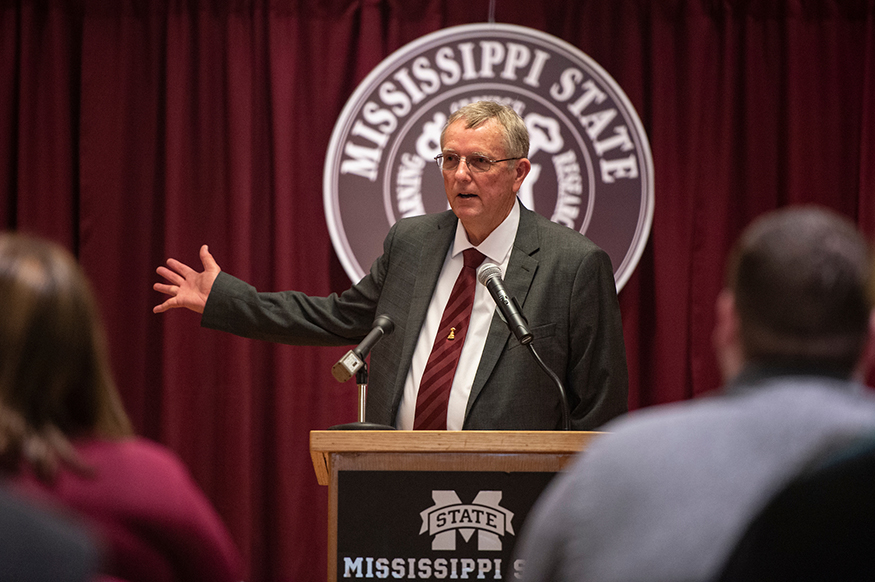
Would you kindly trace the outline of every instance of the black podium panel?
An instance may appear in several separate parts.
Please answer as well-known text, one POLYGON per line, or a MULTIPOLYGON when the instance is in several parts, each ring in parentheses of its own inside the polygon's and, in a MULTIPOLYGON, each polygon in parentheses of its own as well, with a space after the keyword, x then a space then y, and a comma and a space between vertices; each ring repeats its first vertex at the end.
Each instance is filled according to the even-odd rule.
POLYGON ((363 471, 338 471, 337 580, 512 580, 517 567, 512 562, 512 551, 524 520, 537 498, 556 473, 547 472, 363 471))

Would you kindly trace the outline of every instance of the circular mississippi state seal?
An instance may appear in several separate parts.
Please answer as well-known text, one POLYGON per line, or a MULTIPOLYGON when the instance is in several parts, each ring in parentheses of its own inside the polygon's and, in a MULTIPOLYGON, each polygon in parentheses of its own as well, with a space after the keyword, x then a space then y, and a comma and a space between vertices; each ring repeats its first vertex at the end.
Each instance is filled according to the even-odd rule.
POLYGON ((514 25, 480 23, 447 28, 425 36, 396 50, 362 81, 345 106, 335 126, 328 148, 324 171, 324 203, 332 242, 349 277, 357 282, 382 252, 382 242, 389 228, 400 218, 448 210, 441 172, 434 159, 440 152, 440 133, 449 115, 461 106, 479 100, 493 100, 513 107, 524 120, 530 135, 529 159, 533 167, 517 196, 526 207, 586 235, 610 255, 618 291, 625 284, 641 256, 649 234, 654 205, 652 160, 649 144, 637 114, 616 82, 592 59, 572 45, 540 31, 514 25))

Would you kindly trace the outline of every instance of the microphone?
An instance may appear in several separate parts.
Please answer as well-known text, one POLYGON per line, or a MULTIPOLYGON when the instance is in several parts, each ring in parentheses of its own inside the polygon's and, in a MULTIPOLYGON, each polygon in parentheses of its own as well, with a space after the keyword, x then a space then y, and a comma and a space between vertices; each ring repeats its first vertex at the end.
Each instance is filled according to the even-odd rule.
POLYGON ((340 382, 345 382, 351 378, 356 372, 364 366, 364 360, 375 344, 385 335, 389 335, 394 329, 394 322, 386 315, 380 315, 375 319, 371 330, 359 345, 355 349, 348 351, 332 368, 332 375, 340 382))
POLYGON ((511 297, 508 293, 501 277, 501 272, 499 266, 491 262, 484 262, 477 270, 477 280, 488 289, 509 328, 521 345, 527 345, 532 342, 533 336, 515 298, 511 297))

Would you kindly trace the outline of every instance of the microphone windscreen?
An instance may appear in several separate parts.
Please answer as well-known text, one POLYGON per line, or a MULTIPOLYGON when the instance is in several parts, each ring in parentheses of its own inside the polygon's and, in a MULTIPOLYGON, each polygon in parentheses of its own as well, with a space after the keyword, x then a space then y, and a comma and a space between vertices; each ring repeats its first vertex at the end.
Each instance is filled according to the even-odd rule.
POLYGON ((477 278, 480 283, 485 286, 487 281, 492 277, 496 276, 501 277, 501 272, 500 267, 494 263, 490 262, 485 262, 477 269, 477 278))
POLYGON ((376 317, 373 323, 374 327, 380 327, 383 331, 384 335, 388 335, 392 333, 394 329, 394 322, 386 315, 381 315, 376 317))

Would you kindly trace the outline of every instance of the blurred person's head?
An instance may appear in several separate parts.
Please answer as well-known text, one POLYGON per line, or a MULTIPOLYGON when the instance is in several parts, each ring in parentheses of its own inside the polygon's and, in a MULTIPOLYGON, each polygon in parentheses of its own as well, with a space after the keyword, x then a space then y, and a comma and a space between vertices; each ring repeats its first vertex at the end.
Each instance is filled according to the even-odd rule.
POLYGON ((51 479, 62 462, 82 470, 70 440, 81 437, 121 438, 132 434, 131 424, 124 410, 111 373, 102 325, 90 286, 82 270, 72 255, 56 244, 30 236, 7 233, 0 235, 0 304, 4 307, 0 320, 0 469, 15 473, 28 463, 41 478, 51 479))
POLYGON ((785 208, 769 213, 755 220, 743 233, 735 245, 728 264, 726 286, 718 300, 715 342, 724 376, 731 379, 748 362, 819 367, 850 376, 856 371, 875 320, 872 315, 872 300, 867 295, 867 285, 871 285, 872 265, 870 250, 864 238, 849 220, 829 210, 811 206, 785 208))

